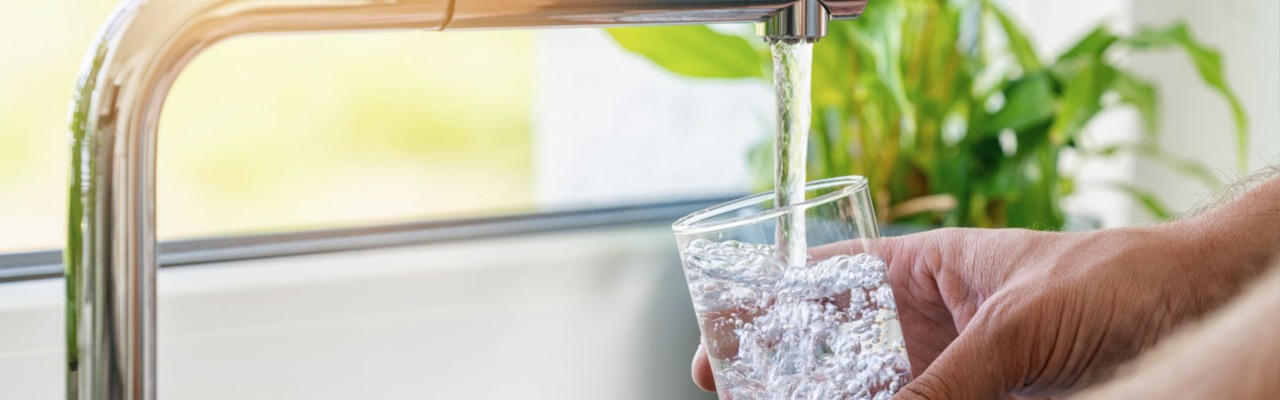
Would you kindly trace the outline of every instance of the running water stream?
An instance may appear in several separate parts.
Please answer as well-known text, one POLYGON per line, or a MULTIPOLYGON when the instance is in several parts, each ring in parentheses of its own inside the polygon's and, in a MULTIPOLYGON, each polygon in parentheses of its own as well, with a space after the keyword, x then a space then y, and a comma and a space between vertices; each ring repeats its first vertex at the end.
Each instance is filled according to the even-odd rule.
MULTIPOLYGON (((777 99, 777 128, 775 147, 775 207, 780 208, 805 201, 807 148, 811 114, 811 71, 813 44, 805 41, 779 40, 771 43, 774 69, 774 81, 777 99)), ((779 219, 776 245, 778 253, 785 265, 803 267, 807 257, 806 233, 803 209, 796 209, 779 219)))

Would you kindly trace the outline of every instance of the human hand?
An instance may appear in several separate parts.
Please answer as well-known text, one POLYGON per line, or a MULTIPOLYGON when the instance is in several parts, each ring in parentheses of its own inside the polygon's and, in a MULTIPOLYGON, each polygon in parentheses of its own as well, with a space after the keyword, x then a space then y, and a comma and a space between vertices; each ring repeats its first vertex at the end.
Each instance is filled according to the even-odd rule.
MULTIPOLYGON (((889 282, 893 288, 915 379, 898 394, 897 399, 987 399, 1007 396, 1056 396, 1070 393, 1108 376, 1118 365, 1136 356, 1185 320, 1198 316, 1225 300, 1235 286, 1222 273, 1201 267, 1203 257, 1187 224, 1167 224, 1159 227, 1122 229, 1083 233, 1054 233, 1019 230, 948 229, 880 241, 878 249, 889 265, 889 282)), ((715 390, 706 355, 701 349, 694 359, 694 381, 704 389, 715 390)))

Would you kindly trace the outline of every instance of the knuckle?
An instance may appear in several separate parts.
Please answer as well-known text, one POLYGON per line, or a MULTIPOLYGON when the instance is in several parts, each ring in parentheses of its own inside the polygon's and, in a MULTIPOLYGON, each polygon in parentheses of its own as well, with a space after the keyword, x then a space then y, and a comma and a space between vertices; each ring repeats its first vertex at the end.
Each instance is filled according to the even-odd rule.
POLYGON ((949 391, 935 380, 927 379, 920 379, 904 387, 895 400, 944 400, 950 398, 946 395, 949 391))

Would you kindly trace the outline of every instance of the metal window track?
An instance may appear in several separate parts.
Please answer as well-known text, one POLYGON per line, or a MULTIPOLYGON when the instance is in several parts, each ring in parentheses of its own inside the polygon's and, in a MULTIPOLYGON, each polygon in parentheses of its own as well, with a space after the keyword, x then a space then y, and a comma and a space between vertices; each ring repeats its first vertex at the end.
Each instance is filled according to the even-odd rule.
MULTIPOLYGON (((330 229, 162 242, 160 246, 159 263, 161 268, 233 261, 455 241, 459 240, 649 223, 670 222, 689 213, 731 199, 731 196, 706 199, 633 206, 549 212, 515 215, 330 229)), ((61 277, 63 273, 62 252, 57 250, 0 254, 0 283, 61 277)))

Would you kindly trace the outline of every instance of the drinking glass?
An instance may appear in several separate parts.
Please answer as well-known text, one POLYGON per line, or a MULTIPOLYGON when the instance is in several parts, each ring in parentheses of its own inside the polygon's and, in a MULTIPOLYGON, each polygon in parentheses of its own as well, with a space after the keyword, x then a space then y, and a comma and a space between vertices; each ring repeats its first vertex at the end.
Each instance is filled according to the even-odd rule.
POLYGON ((887 399, 911 379, 910 367, 885 263, 875 252, 878 229, 865 178, 854 176, 808 182, 804 201, 777 208, 772 192, 756 194, 690 214, 673 224, 688 285, 721 400, 780 399, 887 399), (788 234, 782 231, 789 227, 804 234, 788 234))

